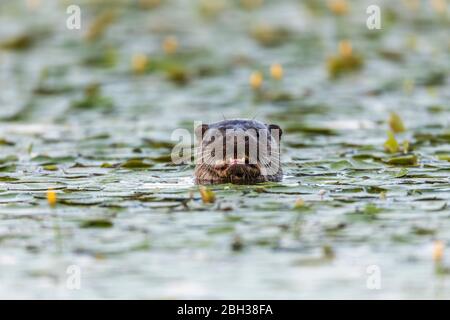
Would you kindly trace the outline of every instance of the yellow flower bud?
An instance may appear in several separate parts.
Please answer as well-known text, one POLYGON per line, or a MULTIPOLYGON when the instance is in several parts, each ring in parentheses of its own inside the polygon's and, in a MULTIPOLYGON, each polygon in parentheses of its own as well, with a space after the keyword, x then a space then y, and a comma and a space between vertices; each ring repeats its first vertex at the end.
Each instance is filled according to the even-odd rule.
POLYGON ((145 72, 147 68, 149 63, 149 59, 147 55, 140 53, 136 54, 135 53, 132 57, 132 68, 133 72, 138 73, 143 73, 145 72))
POLYGON ((199 190, 203 203, 214 203, 216 198, 215 195, 215 193, 211 190, 204 186, 201 186, 200 185, 199 190))
POLYGON ((399 145, 397 141, 393 132, 392 131, 388 131, 388 138, 385 142, 384 144, 384 148, 387 152, 391 153, 395 153, 398 152, 399 148, 399 145))
POLYGON ((447 5, 446 0, 432 0, 431 3, 432 6, 435 11, 440 14, 444 14, 447 10, 447 5))
POLYGON ((338 50, 340 55, 344 57, 348 57, 352 55, 352 45, 350 41, 348 40, 343 40, 339 42, 339 45, 338 50))
POLYGON ((34 10, 41 6, 41 0, 27 0, 26 3, 27 7, 32 10, 34 10))
POLYGON ((401 118, 397 113, 391 111, 388 123, 391 129, 394 133, 400 133, 405 131, 405 127, 401 118))
POLYGON ((347 1, 345 0, 332 0, 328 1, 328 7, 334 14, 341 15, 347 14, 349 10, 349 6, 347 1))
POLYGON ((259 8, 263 4, 263 0, 241 0, 240 2, 242 7, 243 7, 248 10, 259 8))
POLYGON ((294 208, 297 209, 301 208, 305 206, 305 201, 301 198, 299 198, 295 201, 294 208))
POLYGON ((263 76, 261 72, 257 71, 256 71, 251 74, 250 79, 249 81, 252 88, 256 90, 260 88, 262 85, 263 80, 263 76))
POLYGON ((439 262, 442 260, 444 252, 444 249, 445 247, 443 242, 439 240, 438 240, 434 242, 433 249, 433 259, 435 262, 439 262))
POLYGON ((47 199, 48 203, 51 207, 55 207, 57 201, 57 197, 56 192, 50 189, 50 190, 47 191, 47 199))
POLYGON ((271 66, 270 71, 272 78, 276 80, 281 80, 283 77, 283 68, 281 64, 276 63, 271 66))
POLYGON ((173 36, 168 36, 170 37, 166 37, 163 42, 163 49, 166 54, 173 54, 177 51, 178 47, 178 42, 177 38, 173 36))
POLYGON ((419 9, 420 5, 420 0, 403 0, 404 5, 408 7, 408 9, 415 11, 417 11, 419 9))
POLYGON ((145 9, 149 9, 154 8, 160 5, 161 4, 161 0, 139 0, 139 5, 145 9))

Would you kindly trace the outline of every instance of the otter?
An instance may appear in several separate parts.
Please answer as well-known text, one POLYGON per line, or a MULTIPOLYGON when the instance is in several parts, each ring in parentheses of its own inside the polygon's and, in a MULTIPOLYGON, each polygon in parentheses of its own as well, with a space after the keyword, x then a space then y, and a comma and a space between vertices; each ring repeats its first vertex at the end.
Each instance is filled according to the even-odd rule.
POLYGON ((277 124, 266 124, 256 120, 236 119, 234 120, 225 120, 210 124, 199 125, 195 130, 198 143, 196 155, 195 180, 196 184, 220 184, 224 183, 241 184, 253 184, 272 181, 276 182, 282 180, 282 171, 280 159, 280 140, 283 132, 277 124))

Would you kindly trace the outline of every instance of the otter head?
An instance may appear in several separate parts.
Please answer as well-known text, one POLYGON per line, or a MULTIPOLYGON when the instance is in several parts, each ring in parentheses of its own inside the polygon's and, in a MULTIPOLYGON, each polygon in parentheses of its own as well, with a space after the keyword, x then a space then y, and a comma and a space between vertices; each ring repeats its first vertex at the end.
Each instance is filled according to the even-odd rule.
POLYGON ((283 132, 278 125, 270 124, 268 125, 255 120, 226 120, 211 124, 202 124, 195 129, 198 143, 195 174, 197 183, 201 184, 210 183, 225 183, 250 184, 268 181, 281 181, 282 173, 280 161, 280 139, 283 132))

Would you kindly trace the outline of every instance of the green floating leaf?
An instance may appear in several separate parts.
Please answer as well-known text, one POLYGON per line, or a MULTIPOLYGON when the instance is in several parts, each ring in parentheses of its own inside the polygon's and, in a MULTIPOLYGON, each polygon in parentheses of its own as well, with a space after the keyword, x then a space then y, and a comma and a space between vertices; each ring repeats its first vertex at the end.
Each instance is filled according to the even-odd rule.
POLYGON ((186 85, 189 80, 189 76, 188 71, 184 68, 178 67, 174 67, 167 71, 167 79, 171 81, 178 85, 186 85))
POLYGON ((396 157, 392 157, 384 160, 385 163, 392 165, 416 165, 418 160, 417 156, 412 154, 410 155, 400 156, 396 157))
POLYGON ((447 76, 447 73, 443 70, 432 70, 427 73, 421 73, 421 76, 415 82, 419 85, 428 86, 436 86, 444 84, 447 76))
POLYGON ((376 186, 368 186, 363 189, 365 189, 367 193, 374 194, 378 194, 383 192, 387 192, 387 189, 376 186))
POLYGON ((108 133, 100 133, 90 136, 88 136, 84 139, 87 140, 100 140, 112 138, 110 137, 112 136, 108 133))
POLYGON ((8 182, 19 181, 19 179, 17 178, 6 176, 0 176, 0 182, 8 182))
POLYGON ((12 172, 16 170, 16 166, 14 165, 0 165, 0 172, 12 172))
POLYGON ((51 171, 57 171, 59 169, 57 165, 50 164, 48 165, 43 166, 44 170, 51 171))
POLYGON ((450 162, 450 154, 442 154, 444 155, 439 155, 437 156, 439 160, 446 161, 450 162))
POLYGON ((0 48, 7 50, 23 50, 29 48, 32 44, 34 40, 31 34, 20 34, 15 36, 1 41, 0 44, 0 48))
POLYGON ((338 55, 329 57, 326 64, 328 73, 331 78, 337 78, 345 74, 356 71, 362 68, 364 63, 363 59, 360 55, 353 55, 345 56, 338 55))
POLYGON ((368 203, 361 212, 362 213, 368 215, 375 215, 383 211, 382 209, 377 207, 376 205, 372 203, 368 203))
POLYGON ((336 135, 336 133, 333 129, 327 128, 315 127, 307 126, 300 124, 296 124, 294 125, 290 125, 285 127, 283 130, 288 133, 302 133, 310 135, 324 135, 329 136, 336 135))
POLYGON ((100 108, 107 109, 111 109, 113 106, 113 102, 111 98, 101 95, 101 89, 99 83, 91 83, 84 88, 84 97, 79 100, 73 101, 71 105, 72 108, 81 109, 100 108))
POLYGON ((13 146, 16 144, 12 142, 3 138, 0 138, 0 146, 13 146))
POLYGON ((109 163, 106 162, 104 163, 99 167, 104 168, 112 168, 115 166, 109 163))
MULTIPOLYGON (((383 165, 379 163, 375 162, 372 162, 361 160, 357 157, 359 156, 355 156, 352 160, 351 162, 356 169, 367 169, 365 170, 374 169, 379 169, 383 168, 383 165)), ((378 158, 374 156, 371 158, 367 158, 370 159, 374 159, 378 160, 378 158)))
POLYGON ((258 42, 261 46, 268 47, 275 47, 280 45, 284 43, 289 40, 290 36, 289 30, 283 27, 265 24, 259 24, 252 29, 250 33, 251 37, 258 42))
POLYGON ((209 235, 218 234, 222 234, 227 233, 234 232, 235 229, 234 226, 230 225, 223 225, 225 226, 220 226, 209 229, 207 232, 209 235))
POLYGON ((393 176, 396 178, 401 178, 406 176, 409 172, 406 168, 402 168, 393 176))
POLYGON ((412 228, 412 232, 417 235, 434 235, 436 232, 436 230, 428 228, 416 226, 412 228))
POLYGON ((420 143, 426 142, 437 143, 446 142, 446 143, 450 142, 450 133, 449 131, 438 134, 422 133, 418 133, 414 134, 414 137, 417 142, 422 142, 420 143))
POLYGON ((113 226, 113 224, 110 220, 102 219, 93 219, 95 220, 91 220, 83 221, 80 225, 81 228, 109 228, 113 226))
POLYGON ((161 155, 156 157, 152 157, 151 160, 155 162, 162 163, 170 163, 172 161, 171 154, 164 154, 166 155, 161 155))
POLYGON ((353 168, 353 164, 346 160, 343 160, 335 162, 330 165, 330 168, 334 170, 340 170, 348 168, 353 168))
POLYGON ((75 161, 75 158, 70 156, 52 157, 45 155, 37 155, 31 159, 32 161, 40 164, 41 165, 49 165, 57 163, 64 163, 71 162, 75 161))
POLYGON ((108 46, 107 48, 101 48, 92 52, 89 52, 83 60, 83 63, 88 66, 107 68, 110 68, 115 66, 117 62, 118 58, 117 50, 108 46))
POLYGON ((122 164, 121 163, 121 167, 131 169, 145 168, 149 168, 153 166, 152 164, 146 163, 145 163, 143 159, 130 159, 128 160, 122 164))
POLYGON ((169 141, 158 140, 150 139, 145 139, 143 140, 144 146, 149 147, 153 149, 157 149, 162 148, 172 149, 175 145, 173 142, 169 141))
POLYGON ((0 158, 0 164, 10 163, 13 162, 18 161, 18 160, 17 156, 14 155, 10 155, 3 158, 0 158))

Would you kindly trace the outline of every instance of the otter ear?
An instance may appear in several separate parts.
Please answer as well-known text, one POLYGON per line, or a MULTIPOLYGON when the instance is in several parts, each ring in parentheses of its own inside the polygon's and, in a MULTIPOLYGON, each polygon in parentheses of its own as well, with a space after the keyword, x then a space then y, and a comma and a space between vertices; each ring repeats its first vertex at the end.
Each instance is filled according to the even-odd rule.
POLYGON ((278 125, 274 124, 269 124, 268 127, 270 133, 274 136, 277 134, 278 134, 278 138, 281 139, 282 133, 283 133, 282 130, 278 125))
POLYGON ((204 133, 208 130, 209 126, 210 125, 204 124, 197 126, 197 128, 195 130, 195 134, 198 140, 202 140, 203 138, 204 133))

